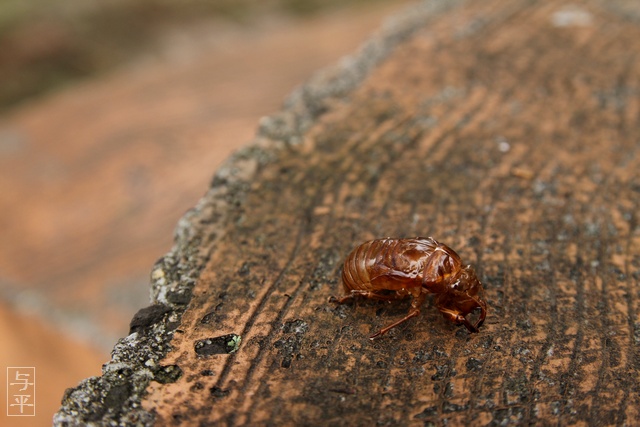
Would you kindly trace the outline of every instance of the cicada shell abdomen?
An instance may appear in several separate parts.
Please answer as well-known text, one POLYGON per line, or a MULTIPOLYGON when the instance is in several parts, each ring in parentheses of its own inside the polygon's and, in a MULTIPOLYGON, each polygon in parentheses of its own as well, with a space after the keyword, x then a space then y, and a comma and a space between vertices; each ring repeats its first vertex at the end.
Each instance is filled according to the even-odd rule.
POLYGON ((397 239, 378 239, 376 240, 368 241, 358 246, 349 254, 344 263, 342 275, 342 279, 344 288, 347 293, 351 290, 373 290, 371 282, 372 272, 381 262, 393 248, 397 243, 397 239))
POLYGON ((437 244, 432 238, 400 239, 386 238, 365 242, 352 251, 345 261, 342 275, 344 287, 346 292, 353 290, 398 290, 405 288, 421 286, 423 269, 427 260, 434 250, 437 244))

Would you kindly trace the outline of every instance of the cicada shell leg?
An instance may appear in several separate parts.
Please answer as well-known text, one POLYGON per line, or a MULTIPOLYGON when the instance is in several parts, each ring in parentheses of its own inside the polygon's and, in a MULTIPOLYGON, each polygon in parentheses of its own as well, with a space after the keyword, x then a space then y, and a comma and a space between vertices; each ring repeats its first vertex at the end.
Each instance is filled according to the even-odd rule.
MULTIPOLYGON (((411 304, 411 309, 407 315, 403 318, 383 328, 379 331, 368 338, 372 340, 383 335, 392 329, 398 326, 412 318, 418 316, 421 312, 420 308, 424 302, 426 296, 426 292, 422 292, 420 288, 415 288, 418 293, 414 297, 411 304)), ((403 296, 407 294, 405 293, 403 296)))

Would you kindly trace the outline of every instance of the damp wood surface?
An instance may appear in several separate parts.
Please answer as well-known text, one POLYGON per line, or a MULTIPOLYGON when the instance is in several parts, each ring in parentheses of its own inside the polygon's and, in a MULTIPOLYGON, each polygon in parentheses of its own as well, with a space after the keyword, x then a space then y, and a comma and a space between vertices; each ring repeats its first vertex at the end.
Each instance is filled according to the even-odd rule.
MULTIPOLYGON (((191 236, 186 252, 201 263, 194 275, 180 280, 179 263, 158 262, 152 273, 157 306, 134 319, 135 335, 171 312, 162 308, 181 304, 186 308, 172 326, 169 352, 156 364, 166 372, 180 372, 150 380, 140 404, 156 425, 480 425, 634 425, 640 422, 640 234, 640 9, 631 2, 572 1, 570 6, 558 1, 462 1, 435 13, 401 41, 352 88, 323 95, 311 85, 297 94, 283 113, 263 120, 255 149, 245 150, 217 174, 207 195, 191 215, 183 232, 191 236), (428 299, 419 315, 372 342, 367 336, 407 314, 409 302, 362 301, 339 307, 327 300, 343 293, 339 275, 346 255, 362 241, 384 237, 431 236, 455 249, 476 270, 486 292, 489 316, 476 335, 443 319, 428 299)), ((338 83, 329 75, 322 81, 325 88, 338 83)))

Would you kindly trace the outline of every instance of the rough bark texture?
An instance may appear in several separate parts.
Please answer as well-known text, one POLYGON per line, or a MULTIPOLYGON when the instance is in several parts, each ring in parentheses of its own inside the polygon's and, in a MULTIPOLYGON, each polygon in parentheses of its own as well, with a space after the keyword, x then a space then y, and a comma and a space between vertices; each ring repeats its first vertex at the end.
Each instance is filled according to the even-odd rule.
POLYGON ((553 1, 427 2, 395 22, 339 68, 325 72, 294 94, 282 113, 264 120, 254 147, 237 154, 217 174, 207 195, 179 224, 174 250, 157 263, 152 273, 155 306, 140 312, 132 322, 132 334, 119 343, 101 378, 92 378, 67 393, 55 421, 60 425, 86 422, 211 425, 480 425, 530 424, 631 425, 640 422, 640 227, 637 222, 640 196, 640 74, 638 7, 631 2, 577 1, 569 8, 553 1), (408 303, 361 302, 337 307, 326 300, 342 291, 338 278, 343 259, 355 245, 374 237, 430 235, 458 250, 464 260, 474 265, 485 285, 490 315, 478 335, 448 323, 427 302, 421 315, 372 343, 367 336, 407 313, 408 303))

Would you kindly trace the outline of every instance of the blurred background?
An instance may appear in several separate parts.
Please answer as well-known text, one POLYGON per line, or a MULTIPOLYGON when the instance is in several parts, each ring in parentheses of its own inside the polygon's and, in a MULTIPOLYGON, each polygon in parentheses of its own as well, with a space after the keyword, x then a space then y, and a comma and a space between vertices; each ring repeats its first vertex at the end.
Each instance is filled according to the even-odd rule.
MULTIPOLYGON (((411 2, 407 0, 214 0, 206 2, 191 0, 104 0, 96 3, 83 0, 1 0, 0 5, 0 358, 4 380, 8 367, 36 366, 36 418, 2 417, 0 425, 49 425, 65 389, 100 371, 118 337, 127 336, 129 320, 138 309, 149 305, 148 276, 153 263, 171 248, 173 230, 180 216, 197 202, 206 190, 215 170, 231 152, 251 141, 260 117, 278 111, 285 97, 314 73, 353 51, 390 16, 411 2)), ((6 387, 2 385, 2 403, 7 404, 6 387)))

